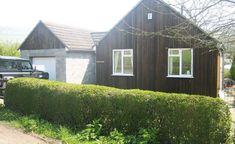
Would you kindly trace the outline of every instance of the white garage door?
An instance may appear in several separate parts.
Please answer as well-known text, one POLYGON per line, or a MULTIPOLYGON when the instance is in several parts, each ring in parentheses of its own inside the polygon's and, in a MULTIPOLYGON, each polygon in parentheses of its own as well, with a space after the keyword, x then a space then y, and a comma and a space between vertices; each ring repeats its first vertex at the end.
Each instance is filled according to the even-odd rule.
POLYGON ((37 66, 36 67, 38 71, 39 70, 44 71, 49 73, 49 79, 52 80, 56 80, 56 59, 53 57, 34 57, 32 60, 33 67, 37 66))

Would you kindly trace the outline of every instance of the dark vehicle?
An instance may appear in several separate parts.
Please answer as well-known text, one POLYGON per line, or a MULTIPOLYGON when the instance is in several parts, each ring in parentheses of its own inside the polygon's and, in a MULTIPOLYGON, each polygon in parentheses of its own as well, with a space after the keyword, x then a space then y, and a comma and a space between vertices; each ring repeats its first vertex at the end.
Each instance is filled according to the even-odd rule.
POLYGON ((46 72, 36 70, 36 68, 33 69, 31 62, 29 60, 15 57, 1 56, 0 57, 0 95, 4 95, 4 90, 6 87, 6 82, 11 79, 18 77, 31 77, 43 79, 47 79, 49 78, 49 74, 46 72))

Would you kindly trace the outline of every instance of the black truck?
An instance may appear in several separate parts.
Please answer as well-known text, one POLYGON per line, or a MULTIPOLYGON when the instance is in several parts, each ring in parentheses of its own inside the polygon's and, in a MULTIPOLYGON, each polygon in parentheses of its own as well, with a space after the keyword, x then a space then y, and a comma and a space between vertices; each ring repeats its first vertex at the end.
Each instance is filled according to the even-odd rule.
POLYGON ((31 63, 30 60, 16 57, 2 56, 0 56, 0 96, 4 96, 4 89, 5 91, 7 81, 14 78, 19 77, 31 77, 43 79, 47 79, 49 78, 49 74, 46 72, 36 70, 36 66, 35 68, 33 68, 31 63))

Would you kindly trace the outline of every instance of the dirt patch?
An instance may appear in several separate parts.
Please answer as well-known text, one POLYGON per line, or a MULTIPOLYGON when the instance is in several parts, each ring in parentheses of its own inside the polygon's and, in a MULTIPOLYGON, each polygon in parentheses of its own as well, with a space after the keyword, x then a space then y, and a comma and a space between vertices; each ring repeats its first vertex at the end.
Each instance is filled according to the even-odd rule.
POLYGON ((13 128, 6 124, 2 123, 0 123, 0 144, 60 144, 60 142, 58 141, 52 140, 45 138, 43 138, 39 136, 32 134, 27 134, 25 133, 21 130, 13 128))

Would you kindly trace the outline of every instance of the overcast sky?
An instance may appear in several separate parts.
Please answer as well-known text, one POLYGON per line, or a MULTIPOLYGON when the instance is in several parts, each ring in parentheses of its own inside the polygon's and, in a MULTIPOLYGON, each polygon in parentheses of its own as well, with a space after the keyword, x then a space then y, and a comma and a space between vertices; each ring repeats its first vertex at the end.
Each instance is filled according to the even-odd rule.
POLYGON ((39 20, 43 20, 48 22, 52 22, 56 23, 69 25, 96 31, 106 31, 113 27, 116 23, 132 9, 140 0, 2 0, 0 8, 0 26, 17 27, 34 27, 39 20))

